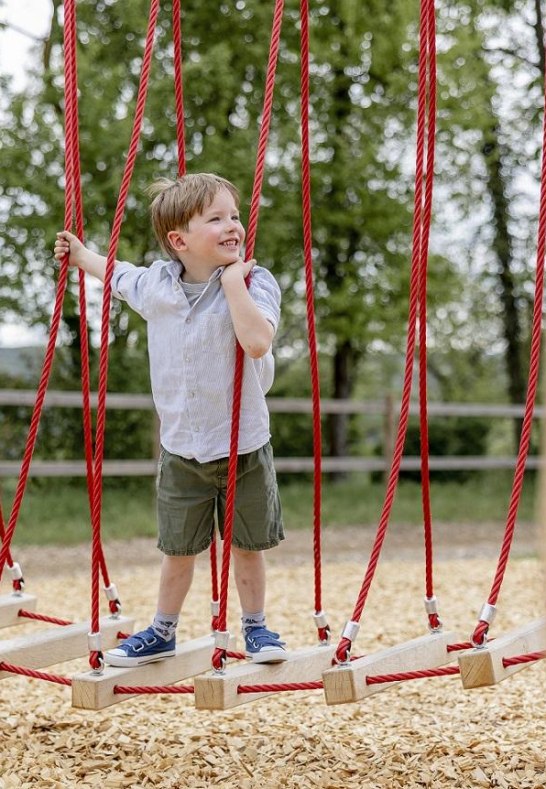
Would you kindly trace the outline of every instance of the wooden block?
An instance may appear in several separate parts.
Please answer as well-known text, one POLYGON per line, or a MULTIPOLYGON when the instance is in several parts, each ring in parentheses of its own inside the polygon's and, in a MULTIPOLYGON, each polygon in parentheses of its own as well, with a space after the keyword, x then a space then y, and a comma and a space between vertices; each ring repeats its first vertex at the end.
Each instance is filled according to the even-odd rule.
POLYGON ((24 593, 19 595, 13 594, 0 596, 0 628, 6 627, 22 623, 28 620, 18 616, 19 609, 24 609, 28 611, 35 612, 37 605, 37 597, 24 593))
POLYGON ((453 659, 447 651, 447 645, 457 641, 456 635, 450 631, 423 636, 396 646, 356 659, 346 666, 336 666, 324 672, 323 676, 324 690, 327 704, 331 705, 358 701, 398 683, 394 682, 370 685, 365 682, 367 677, 435 668, 449 662, 453 659))
MULTIPOLYGON (((10 640, 0 641, 0 662, 4 662, 33 669, 37 669, 84 656, 89 651, 87 637, 90 627, 89 622, 57 627, 10 640)), ((103 649, 107 649, 118 645, 118 631, 128 632, 133 630, 135 620, 125 617, 114 619, 104 617, 100 622, 103 649)), ((0 672, 0 679, 14 675, 9 672, 0 672)))
POLYGON ((336 646, 315 646, 291 651, 287 661, 275 664, 257 664, 247 663, 230 668, 223 674, 210 673, 195 678, 195 704, 197 709, 228 709, 272 694, 272 692, 238 693, 238 686, 243 685, 280 684, 311 682, 320 680, 323 671, 330 666, 335 653, 336 646))
MULTIPOLYGON (((74 676, 72 680, 72 706, 79 708, 98 710, 132 697, 136 694, 115 694, 115 687, 120 685, 128 687, 137 686, 163 686, 170 685, 209 669, 215 646, 214 636, 210 635, 185 642, 177 646, 176 655, 156 662, 133 668, 119 668, 107 666, 101 676, 90 672, 74 676)), ((235 640, 232 636, 228 650, 233 651, 235 647, 235 640)))
POLYGON ((546 617, 515 629, 489 642, 487 646, 483 648, 471 650, 460 655, 458 659, 463 687, 467 689, 497 684, 508 677, 533 663, 526 663, 504 667, 502 659, 531 653, 546 650, 546 617))

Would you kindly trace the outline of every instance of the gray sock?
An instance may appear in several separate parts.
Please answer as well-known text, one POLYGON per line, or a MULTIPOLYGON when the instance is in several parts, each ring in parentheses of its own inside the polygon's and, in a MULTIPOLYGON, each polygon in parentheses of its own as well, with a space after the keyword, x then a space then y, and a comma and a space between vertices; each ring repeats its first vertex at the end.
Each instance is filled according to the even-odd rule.
POLYGON ((167 641, 171 640, 175 635, 179 619, 179 615, 175 614, 165 614, 157 610, 152 625, 155 634, 164 640, 167 641))
POLYGON ((243 610, 241 618, 243 634, 247 634, 248 630, 254 627, 265 627, 266 622, 265 613, 262 611, 254 613, 250 613, 243 610))

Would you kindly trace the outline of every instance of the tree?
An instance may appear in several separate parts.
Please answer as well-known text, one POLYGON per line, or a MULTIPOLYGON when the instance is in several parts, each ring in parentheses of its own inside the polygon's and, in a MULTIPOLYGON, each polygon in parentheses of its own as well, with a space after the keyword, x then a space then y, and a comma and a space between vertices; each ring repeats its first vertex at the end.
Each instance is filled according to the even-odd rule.
MULTIPOLYGON (((416 75, 416 7, 401 0, 385 4, 375 0, 322 0, 313 4, 311 23, 314 233, 319 337, 322 354, 331 360, 331 396, 351 396, 364 357, 374 342, 400 348, 407 312, 411 228, 412 178, 403 168, 414 138, 416 75)), ((0 162, 0 181, 3 185, 0 221, 8 232, 0 253, 3 263, 0 278, 0 319, 13 311, 30 322, 46 321, 52 300, 51 247, 62 213, 62 100, 60 3, 56 0, 51 33, 31 87, 19 95, 10 96, 1 141, 11 152, 10 163, 0 162)), ((218 6, 190 1, 184 5, 185 96, 188 168, 221 172, 239 185, 244 196, 250 194, 273 4, 249 0, 218 6)), ((81 150, 88 237, 102 249, 106 245, 130 129, 148 4, 143 0, 130 3, 82 0, 78 4, 81 150)), ((301 336, 302 313, 301 210, 299 204, 299 47, 297 2, 287 4, 256 256, 278 276, 284 294, 283 343, 294 346, 301 336)), ((142 140, 118 256, 147 263, 157 254, 150 231, 144 187, 155 177, 176 172, 170 4, 164 3, 157 33, 156 55, 142 140)), ((143 322, 116 305, 112 328, 116 346, 128 344, 144 365, 145 349, 143 322)), ((445 256, 438 255, 431 297, 436 304, 450 301, 453 279, 445 256)), ((345 417, 337 416, 331 425, 331 454, 347 454, 345 417)), ((75 341, 77 332, 65 332, 65 342, 75 341)), ((74 300, 68 304, 69 315, 75 311, 74 300)))

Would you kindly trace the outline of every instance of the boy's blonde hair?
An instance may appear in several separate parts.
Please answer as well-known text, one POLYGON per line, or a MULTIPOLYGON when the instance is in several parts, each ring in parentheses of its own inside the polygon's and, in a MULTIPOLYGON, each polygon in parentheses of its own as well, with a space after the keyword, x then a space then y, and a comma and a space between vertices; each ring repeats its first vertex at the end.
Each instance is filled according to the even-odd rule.
POLYGON ((225 189, 231 193, 238 208, 240 201, 239 192, 232 183, 216 175, 208 173, 199 173, 181 176, 174 180, 162 178, 152 184, 147 190, 149 195, 153 197, 150 209, 153 230, 162 249, 173 259, 177 259, 177 254, 168 241, 167 235, 170 231, 178 229, 187 230, 189 222, 194 215, 201 214, 212 202, 215 196, 221 189, 225 189))

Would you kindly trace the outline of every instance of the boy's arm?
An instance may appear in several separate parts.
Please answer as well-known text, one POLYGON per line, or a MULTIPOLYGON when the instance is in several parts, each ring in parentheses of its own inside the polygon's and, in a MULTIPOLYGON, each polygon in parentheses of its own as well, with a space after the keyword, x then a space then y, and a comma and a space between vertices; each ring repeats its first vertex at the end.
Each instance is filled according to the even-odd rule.
POLYGON ((234 263, 227 265, 221 277, 221 281, 230 312, 236 336, 244 351, 252 358, 260 358, 269 350, 274 336, 274 330, 273 326, 260 310, 251 297, 245 282, 245 278, 255 264, 255 260, 245 262, 240 259, 234 263))
POLYGON ((79 239, 73 234, 67 231, 58 232, 54 248, 54 255, 57 260, 61 260, 65 255, 69 255, 69 265, 78 267, 103 282, 105 278, 107 258, 92 251, 85 247, 79 239))

